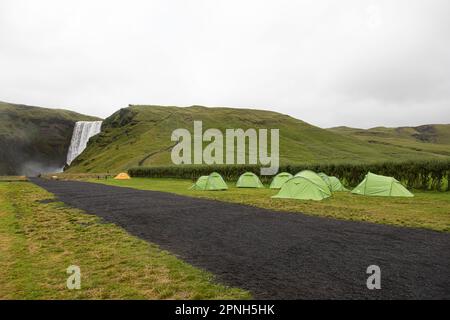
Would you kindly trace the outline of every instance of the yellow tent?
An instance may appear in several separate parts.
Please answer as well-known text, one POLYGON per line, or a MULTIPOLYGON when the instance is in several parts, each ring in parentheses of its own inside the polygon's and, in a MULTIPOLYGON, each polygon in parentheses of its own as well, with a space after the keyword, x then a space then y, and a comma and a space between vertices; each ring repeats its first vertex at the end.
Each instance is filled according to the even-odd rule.
POLYGON ((127 173, 121 172, 123 173, 119 173, 115 178, 114 176, 114 179, 119 180, 124 180, 131 179, 129 175, 127 173))

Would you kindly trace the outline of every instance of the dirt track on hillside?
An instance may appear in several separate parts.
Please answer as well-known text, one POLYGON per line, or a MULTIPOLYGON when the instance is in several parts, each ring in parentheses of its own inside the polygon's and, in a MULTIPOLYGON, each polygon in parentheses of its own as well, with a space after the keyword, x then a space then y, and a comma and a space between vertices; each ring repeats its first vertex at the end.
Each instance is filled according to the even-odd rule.
POLYGON ((115 187, 98 184, 70 181, 48 181, 32 178, 33 182, 53 193, 62 201, 69 205, 99 216, 126 229, 129 233, 156 244, 194 265, 212 272, 224 283, 250 290, 255 298, 274 299, 450 299, 450 234, 407 228, 398 228, 384 225, 328 219, 298 214, 272 211, 234 204, 187 197, 166 193, 115 187), (369 265, 378 265, 381 269, 381 290, 368 290, 366 286, 366 270, 369 265))

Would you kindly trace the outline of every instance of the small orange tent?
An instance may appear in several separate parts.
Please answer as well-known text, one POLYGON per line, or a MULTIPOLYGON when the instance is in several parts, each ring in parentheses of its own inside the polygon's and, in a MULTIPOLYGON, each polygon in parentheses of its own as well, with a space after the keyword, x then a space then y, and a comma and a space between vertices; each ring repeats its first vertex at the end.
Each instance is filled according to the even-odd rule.
POLYGON ((124 180, 131 179, 129 175, 127 173, 121 172, 123 173, 119 173, 115 178, 114 176, 114 179, 119 180, 124 180))

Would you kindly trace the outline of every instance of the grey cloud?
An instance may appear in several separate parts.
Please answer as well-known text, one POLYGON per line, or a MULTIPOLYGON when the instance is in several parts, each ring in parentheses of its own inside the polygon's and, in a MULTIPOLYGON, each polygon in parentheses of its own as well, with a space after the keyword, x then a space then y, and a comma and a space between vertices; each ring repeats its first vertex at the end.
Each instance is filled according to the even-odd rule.
POLYGON ((0 100, 54 107, 69 107, 78 111, 105 117, 129 103, 180 105, 202 104, 206 105, 266 108, 282 112, 323 127, 342 125, 365 127, 380 125, 410 125, 428 122, 449 122, 450 84, 450 3, 445 0, 382 0, 304 1, 274 0, 207 0, 100 1, 2 0, 0 8, 0 100))

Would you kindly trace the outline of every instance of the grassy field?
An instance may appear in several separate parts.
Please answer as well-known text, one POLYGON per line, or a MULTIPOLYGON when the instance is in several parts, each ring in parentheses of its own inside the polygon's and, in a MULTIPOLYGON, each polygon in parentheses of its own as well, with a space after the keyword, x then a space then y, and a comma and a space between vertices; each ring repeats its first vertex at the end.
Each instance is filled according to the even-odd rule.
POLYGON ((69 208, 53 200, 53 195, 30 183, 0 182, 0 299, 241 299, 250 298, 249 293, 239 289, 231 288, 215 283, 212 275, 188 265, 167 252, 127 234, 124 230, 114 225, 104 223, 95 216, 86 214, 78 210, 69 208), (78 265, 81 269, 81 290, 67 290, 66 285, 67 276, 66 270, 69 265, 78 265))
POLYGON ((450 193, 428 192, 415 192, 415 198, 394 198, 366 197, 340 192, 334 194, 332 198, 320 202, 279 199, 271 199, 270 196, 277 194, 277 190, 263 189, 240 189, 230 186, 229 191, 196 191, 187 189, 193 184, 193 181, 177 179, 162 179, 134 178, 130 180, 97 180, 93 179, 89 181, 104 183, 110 185, 148 190, 166 191, 182 195, 205 198, 250 205, 258 207, 291 212, 301 212, 312 215, 341 219, 388 224, 399 226, 425 228, 439 231, 450 232, 450 193))
POLYGON ((28 181, 27 177, 23 176, 0 176, 0 182, 15 182, 24 181, 28 181))

